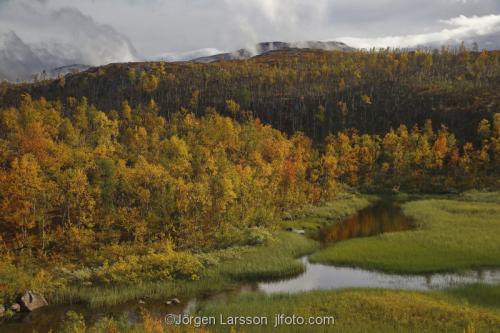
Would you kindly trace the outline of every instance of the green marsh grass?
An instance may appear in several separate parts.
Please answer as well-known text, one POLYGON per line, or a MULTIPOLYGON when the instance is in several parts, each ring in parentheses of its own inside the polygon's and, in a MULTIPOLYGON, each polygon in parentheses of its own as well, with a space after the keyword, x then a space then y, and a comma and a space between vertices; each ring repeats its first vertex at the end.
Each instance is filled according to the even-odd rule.
POLYGON ((466 303, 474 305, 492 308, 497 308, 500 312, 500 284, 489 285, 487 284, 471 284, 469 285, 464 285, 449 289, 444 292, 445 293, 456 299, 459 299, 466 303))
MULTIPOLYGON (((260 294, 244 294, 228 300, 219 300, 202 303, 197 310, 197 314, 219 317, 220 313, 224 316, 267 316, 269 320, 269 326, 236 327, 236 332, 378 332, 470 332, 498 332, 500 325, 500 311, 464 304, 460 300, 435 292, 417 292, 384 290, 355 289, 338 291, 318 291, 291 295, 287 294, 268 295, 260 294), (329 316, 335 317, 335 324, 331 326, 283 326, 273 329, 273 320, 274 314, 282 314, 306 317, 329 316)), ((218 326, 210 330, 218 332, 230 332, 230 327, 218 326)))
POLYGON ((500 206, 497 201, 500 194, 481 194, 468 192, 454 200, 431 199, 406 202, 403 206, 403 213, 415 219, 417 229, 396 233, 383 234, 368 238, 350 240, 337 243, 313 254, 310 258, 312 262, 361 267, 399 273, 415 273, 452 272, 477 268, 489 268, 500 267, 500 206))

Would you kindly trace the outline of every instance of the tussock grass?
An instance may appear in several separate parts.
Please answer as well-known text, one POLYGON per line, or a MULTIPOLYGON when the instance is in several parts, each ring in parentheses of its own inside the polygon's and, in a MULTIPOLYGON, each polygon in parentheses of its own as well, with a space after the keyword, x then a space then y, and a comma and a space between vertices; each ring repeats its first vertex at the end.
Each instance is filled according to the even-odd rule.
POLYGON ((366 268, 401 273, 451 272, 476 268, 500 267, 500 206, 497 202, 500 193, 480 194, 464 194, 455 200, 446 200, 432 199, 408 202, 403 205, 403 213, 415 219, 417 226, 416 230, 381 235, 363 239, 354 239, 338 243, 316 253, 311 256, 311 261, 329 264, 360 266, 366 268))
POLYGON ((305 269, 303 263, 297 259, 297 258, 313 252, 319 248, 319 244, 317 242, 296 234, 287 232, 281 232, 276 240, 264 246, 253 248, 248 248, 240 257, 233 260, 226 261, 214 268, 217 276, 228 276, 235 280, 243 281, 269 279, 275 279, 293 276, 302 273, 305 269))

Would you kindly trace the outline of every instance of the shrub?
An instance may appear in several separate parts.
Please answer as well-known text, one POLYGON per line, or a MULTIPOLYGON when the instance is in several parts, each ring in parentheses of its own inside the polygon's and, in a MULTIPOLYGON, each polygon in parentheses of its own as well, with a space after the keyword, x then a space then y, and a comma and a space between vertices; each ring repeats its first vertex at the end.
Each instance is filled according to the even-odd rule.
POLYGON ((197 279, 197 275, 202 266, 199 260, 191 254, 187 252, 179 252, 174 250, 168 242, 160 251, 156 252, 151 249, 150 252, 144 255, 127 255, 110 264, 106 259, 100 267, 95 270, 95 278, 98 282, 111 283, 134 283, 146 280, 153 281, 167 281, 176 278, 182 278, 197 279))
POLYGON ((273 240, 273 236, 272 235, 268 230, 261 228, 251 228, 247 230, 245 243, 247 244, 245 245, 262 245, 267 243, 272 240, 273 240))

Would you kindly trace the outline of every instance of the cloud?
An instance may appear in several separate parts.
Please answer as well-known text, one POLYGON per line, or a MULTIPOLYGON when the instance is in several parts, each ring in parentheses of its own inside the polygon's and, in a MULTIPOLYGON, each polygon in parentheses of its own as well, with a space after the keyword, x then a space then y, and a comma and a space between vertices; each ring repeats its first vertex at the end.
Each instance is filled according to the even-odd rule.
POLYGON ((291 25, 295 24, 312 22, 312 20, 321 21, 326 17, 326 9, 329 1, 325 0, 317 0, 313 1, 307 0, 256 0, 252 1, 244 0, 224 0, 227 5, 236 15, 248 18, 259 18, 277 24, 291 25))
POLYGON ((101 65, 113 62, 125 62, 138 60, 139 56, 128 38, 108 25, 96 23, 90 16, 82 14, 78 9, 66 7, 55 9, 50 8, 40 1, 17 0, 0 2, 0 78, 11 80, 23 80, 31 78, 34 73, 72 64, 101 65))
MULTIPOLYGON (((500 13, 500 0, 414 0, 410 1, 392 0, 98 0, 0 0, 0 35, 8 35, 12 30, 17 37, 9 40, 20 39, 24 48, 30 49, 25 55, 29 59, 33 54, 45 66, 61 66, 72 62, 97 65, 109 62, 121 62, 139 59, 157 59, 161 57, 172 60, 182 60, 198 56, 208 56, 221 50, 230 52, 242 48, 252 49, 257 42, 272 41, 340 40, 359 47, 383 47, 387 46, 410 47, 418 45, 438 45, 443 42, 453 44, 461 40, 478 42, 482 48, 499 48, 497 17, 500 13), (140 52, 141 56, 137 55, 132 43, 140 52)), ((7 68, 0 63, 0 72, 11 72, 12 64, 7 68)))
POLYGON ((194 59, 202 57, 206 57, 226 52, 221 50, 212 48, 205 48, 203 49, 196 50, 185 52, 174 52, 166 53, 156 57, 152 60, 175 61, 185 61, 194 59))
POLYGON ((28 78, 34 73, 42 70, 43 64, 38 57, 29 46, 24 43, 13 31, 0 36, 0 79, 15 80, 19 78, 28 78))
POLYGON ((500 47, 500 15, 473 16, 469 17, 462 15, 446 20, 440 20, 441 23, 446 25, 447 27, 439 31, 432 32, 421 34, 414 34, 399 36, 389 36, 374 38, 356 38, 346 37, 338 38, 342 41, 354 47, 367 48, 386 48, 384 47, 398 48, 424 46, 457 45, 463 41, 469 44, 476 42, 483 48, 491 49, 500 47))
POLYGON ((330 1, 326 0, 256 0, 252 1, 244 0, 224 0, 228 14, 230 25, 237 28, 235 30, 240 32, 240 45, 249 48, 253 47, 256 43, 264 41, 270 41, 281 39, 283 35, 294 35, 294 40, 302 40, 304 36, 303 31, 318 29, 322 24, 326 23, 328 17, 327 10, 330 1), (268 37, 262 37, 268 34, 268 37))

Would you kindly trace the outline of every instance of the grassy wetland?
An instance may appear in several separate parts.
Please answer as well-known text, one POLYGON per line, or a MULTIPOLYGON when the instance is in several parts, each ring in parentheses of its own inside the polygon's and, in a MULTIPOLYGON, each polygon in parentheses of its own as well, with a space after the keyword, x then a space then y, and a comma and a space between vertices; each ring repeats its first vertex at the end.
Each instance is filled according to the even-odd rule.
POLYGON ((336 291, 317 291, 290 295, 286 294, 267 295, 256 293, 244 294, 227 299, 213 300, 199 304, 193 315, 220 318, 235 316, 264 317, 268 318, 267 324, 254 326, 222 325, 197 328, 191 326, 179 327, 166 326, 159 320, 146 315, 142 323, 132 325, 124 319, 100 319, 96 324, 86 327, 83 319, 73 315, 65 320, 65 332, 75 332, 75 326, 80 328, 80 332, 104 333, 116 328, 121 332, 144 332, 148 333, 169 332, 312 332, 430 332, 482 332, 486 333, 497 332, 500 325, 500 309, 498 301, 499 286, 470 286, 435 292, 421 292, 365 289, 355 289, 336 291), (305 325, 282 325, 274 328, 275 315, 279 314, 300 316, 304 318, 327 318, 332 315, 335 320, 334 324, 313 326, 305 325), (487 297, 478 299, 479 294, 487 297))
MULTIPOLYGON (((261 295, 246 295, 233 299, 229 302, 217 301, 201 305, 199 313, 205 315, 211 315, 222 313, 226 316, 237 314, 248 316, 264 316, 268 314, 294 314, 305 317, 333 315, 336 319, 334 326, 316 326, 313 331, 324 332, 469 332, 494 332, 496 328, 500 327, 500 311, 496 309, 490 309, 475 305, 470 305, 459 298, 455 298, 439 293, 425 293, 402 291, 372 290, 354 290, 312 292, 293 295, 280 294, 271 296, 261 295)), ((293 327, 285 325, 277 328, 261 326, 246 330, 243 326, 240 331, 247 332, 310 332, 312 327, 293 327)), ((229 328, 222 327, 220 331, 230 332, 229 328)))
MULTIPOLYGON (((293 294, 249 294, 237 296, 230 299, 202 303, 197 310, 197 314, 207 316, 221 314, 228 316, 236 314, 247 316, 265 316, 269 314, 293 314, 305 317, 333 315, 336 319, 334 326, 319 326, 314 328, 314 332, 493 332, 500 331, 500 285, 471 284, 452 287, 442 290, 424 292, 392 290, 354 289, 331 291, 316 291, 293 294)), ((393 233, 386 233, 366 238, 356 238, 329 245, 311 255, 310 260, 331 264, 348 265, 405 274, 443 272, 455 272, 477 268, 500 267, 500 193, 468 192, 458 196, 421 198, 401 204, 404 214, 412 218, 415 224, 415 229, 393 233)), ((266 326, 252 327, 252 332, 311 332, 311 327, 285 326, 274 328, 272 322, 266 326)), ((328 207, 307 214, 317 218, 314 222, 320 224, 318 216, 328 219, 324 214, 328 207)), ((216 331, 230 331, 229 327, 219 326, 216 331)), ((247 332, 245 326, 240 326, 238 331, 247 332)), ((296 220, 299 225, 305 221, 296 220)))
POLYGON ((387 233, 364 239, 353 239, 330 246, 315 253, 310 257, 311 261, 333 264, 348 265, 399 273, 414 273, 451 272, 477 268, 500 267, 500 193, 484 195, 478 194, 474 195, 470 193, 454 199, 427 199, 407 202, 402 205, 403 213, 415 220, 416 229, 395 233, 387 233))
POLYGON ((204 254, 199 256, 204 265, 204 269, 199 277, 193 281, 175 280, 171 282, 153 282, 139 283, 132 286, 98 287, 90 287, 70 288, 59 290, 52 295, 53 302, 61 304, 74 303, 83 303, 93 307, 113 306, 127 301, 143 299, 162 300, 172 296, 181 295, 187 298, 202 293, 208 294, 238 288, 240 282, 250 282, 256 280, 276 279, 289 277, 299 274, 304 271, 304 265, 295 258, 314 252, 320 247, 317 242, 296 234, 287 232, 277 232, 273 234, 267 234, 265 244, 254 246, 238 247, 204 254))
MULTIPOLYGON (((397 207, 415 223, 411 230, 384 233, 328 243, 322 246, 318 242, 292 232, 263 233, 260 238, 261 245, 240 247, 199 255, 206 268, 197 281, 142 284, 129 289, 98 288, 70 289, 59 294, 59 302, 78 301, 95 307, 110 306, 126 299, 164 299, 173 295, 192 296, 239 289, 239 284, 272 279, 286 279, 302 273, 304 269, 303 263, 295 259, 308 254, 311 260, 329 264, 354 266, 383 271, 408 274, 462 271, 477 268, 500 267, 498 259, 499 248, 498 233, 500 226, 499 193, 467 192, 461 195, 422 197, 402 202, 398 200, 397 207)), ((314 328, 315 332, 345 331, 350 332, 495 332, 494 327, 500 327, 500 283, 491 285, 477 283, 424 292, 404 290, 360 289, 321 290, 289 294, 266 294, 259 291, 227 294, 224 298, 202 300, 191 313, 196 316, 214 316, 218 318, 236 316, 267 317, 269 322, 265 325, 250 326, 226 325, 207 326, 201 330, 208 332, 293 332, 310 332, 311 327, 282 325, 274 328, 274 314, 294 315, 306 318, 314 316, 334 316, 335 325, 320 325, 314 328)), ((344 199, 316 208, 310 208, 282 222, 282 228, 307 229, 309 237, 319 232, 318 227, 324 229, 350 221, 338 222, 378 200, 373 196, 346 195, 344 199)), ((89 332, 104 332, 111 327, 119 327, 124 332, 167 332, 182 328, 165 326, 161 319, 144 314, 142 323, 131 324, 119 318, 103 320, 87 327, 80 317, 71 316, 64 322, 69 327, 79 322, 89 332)), ((184 326, 181 330, 192 331, 193 326, 184 326)))

